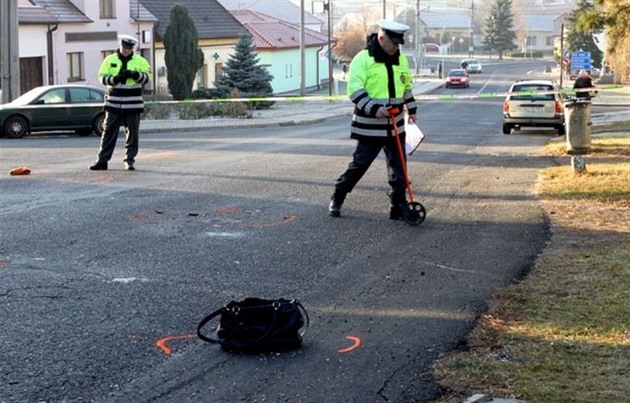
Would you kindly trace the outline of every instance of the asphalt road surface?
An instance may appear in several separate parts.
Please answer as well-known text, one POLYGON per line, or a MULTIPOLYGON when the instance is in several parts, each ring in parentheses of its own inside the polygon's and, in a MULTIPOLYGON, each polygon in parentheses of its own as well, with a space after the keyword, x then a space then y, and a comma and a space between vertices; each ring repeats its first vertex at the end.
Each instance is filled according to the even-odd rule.
MULTIPOLYGON (((537 131, 507 136, 500 134, 501 99, 472 99, 446 102, 423 102, 419 120, 427 138, 408 163, 415 197, 427 208, 427 220, 418 228, 389 220, 385 163, 380 157, 347 199, 339 219, 328 217, 326 210, 334 180, 349 163, 355 142, 348 139, 348 118, 335 118, 317 125, 152 134, 143 134, 136 172, 122 170, 122 140, 107 171, 91 172, 87 168, 95 159, 99 140, 93 137, 37 137, 0 141, 0 166, 5 173, 14 166, 29 165, 34 172, 27 177, 0 176, 0 402, 110 401, 118 402, 328 402, 427 401, 440 395, 429 370, 439 353, 457 348, 492 294, 525 274, 549 237, 547 224, 533 190, 538 170, 550 162, 535 153, 554 132, 537 131), (227 353, 194 337, 197 324, 206 314, 232 300, 250 296, 298 298, 309 312, 311 321, 302 349, 279 354, 245 356, 227 353)), ((439 91, 503 91, 520 72, 517 67, 485 67, 483 76, 474 76, 470 89, 439 91)))

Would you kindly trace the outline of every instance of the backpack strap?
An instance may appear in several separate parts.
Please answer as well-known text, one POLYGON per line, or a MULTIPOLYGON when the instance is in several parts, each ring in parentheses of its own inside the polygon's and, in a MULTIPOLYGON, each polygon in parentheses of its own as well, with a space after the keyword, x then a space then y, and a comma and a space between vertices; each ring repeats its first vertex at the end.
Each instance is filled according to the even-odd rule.
POLYGON ((218 316, 227 309, 223 307, 222 307, 202 319, 198 326, 197 333, 198 337, 203 340, 210 343, 219 343, 219 340, 211 338, 202 334, 201 330, 209 321, 218 316))

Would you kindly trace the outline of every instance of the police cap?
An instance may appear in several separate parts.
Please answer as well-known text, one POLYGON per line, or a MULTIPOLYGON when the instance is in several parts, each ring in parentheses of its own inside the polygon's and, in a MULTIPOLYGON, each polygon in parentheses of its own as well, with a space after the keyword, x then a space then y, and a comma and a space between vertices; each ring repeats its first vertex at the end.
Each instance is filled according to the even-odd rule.
POLYGON ((138 42, 136 38, 135 37, 130 35, 123 34, 118 36, 119 41, 122 46, 127 49, 133 49, 137 43, 138 42))
POLYGON ((404 33, 410 29, 410 27, 404 24, 393 21, 385 20, 381 20, 377 22, 379 26, 395 44, 404 44, 404 33))

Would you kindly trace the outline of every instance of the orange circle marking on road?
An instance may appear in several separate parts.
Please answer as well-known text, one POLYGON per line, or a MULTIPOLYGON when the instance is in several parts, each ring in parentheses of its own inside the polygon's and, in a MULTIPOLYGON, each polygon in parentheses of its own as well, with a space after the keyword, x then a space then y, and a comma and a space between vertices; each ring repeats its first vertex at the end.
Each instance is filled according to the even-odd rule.
POLYGON ((346 340, 347 339, 353 342, 353 344, 347 347, 340 349, 337 350, 338 353, 344 353, 352 351, 360 347, 362 343, 360 338, 356 336, 346 336, 346 340))
POLYGON ((195 334, 188 334, 186 335, 170 336, 157 340, 155 344, 160 349, 167 355, 171 355, 172 354, 172 350, 167 345, 167 343, 173 340, 180 339, 185 339, 197 337, 197 335, 195 334))

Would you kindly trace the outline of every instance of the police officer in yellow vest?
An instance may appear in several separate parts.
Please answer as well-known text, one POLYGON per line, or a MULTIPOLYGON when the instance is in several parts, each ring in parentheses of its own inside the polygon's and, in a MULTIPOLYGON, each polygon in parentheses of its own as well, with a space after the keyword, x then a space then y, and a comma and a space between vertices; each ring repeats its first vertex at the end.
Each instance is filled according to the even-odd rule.
POLYGON ((135 158, 138 152, 140 116, 144 109, 144 105, 142 93, 143 86, 151 80, 150 66, 147 60, 133 51, 138 39, 129 35, 119 35, 119 50, 104 59, 98 72, 98 76, 102 83, 108 87, 105 99, 105 111, 104 130, 96 163, 90 166, 90 170, 107 170, 109 161, 112 157, 118 136, 120 126, 124 124, 126 137, 124 162, 126 170, 134 170, 135 158))
POLYGON ((335 182, 335 189, 329 205, 329 215, 339 218, 341 207, 345 199, 366 172, 382 149, 386 158, 389 184, 392 190, 388 193, 390 200, 390 218, 396 220, 403 219, 407 203, 405 194, 406 188, 404 173, 393 135, 393 124, 397 125, 402 148, 405 149, 404 109, 406 109, 408 122, 415 122, 417 106, 412 93, 412 78, 407 58, 398 48, 404 43, 404 33, 410 28, 406 25, 381 19, 378 24, 380 28, 378 32, 368 36, 366 47, 353 58, 349 68, 348 95, 355 105, 351 128, 351 138, 357 139, 357 146, 347 169, 335 182), (398 112, 390 118, 390 107, 398 108, 398 112))

